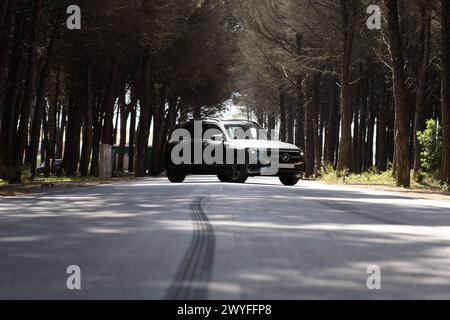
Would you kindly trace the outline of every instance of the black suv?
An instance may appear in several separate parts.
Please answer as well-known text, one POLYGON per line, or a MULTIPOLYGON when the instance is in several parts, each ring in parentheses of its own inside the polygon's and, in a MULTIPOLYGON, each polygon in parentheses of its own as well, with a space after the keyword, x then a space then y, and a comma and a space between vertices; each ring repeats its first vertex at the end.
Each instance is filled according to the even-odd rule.
POLYGON ((294 145, 278 141, 272 140, 270 135, 265 129, 255 122, 240 120, 223 121, 214 119, 194 119, 178 125, 174 128, 167 143, 165 156, 166 162, 166 171, 169 181, 176 183, 183 182, 188 174, 217 175, 220 181, 225 182, 245 183, 249 176, 277 176, 284 185, 293 186, 299 181, 304 171, 304 154, 302 150, 294 145))

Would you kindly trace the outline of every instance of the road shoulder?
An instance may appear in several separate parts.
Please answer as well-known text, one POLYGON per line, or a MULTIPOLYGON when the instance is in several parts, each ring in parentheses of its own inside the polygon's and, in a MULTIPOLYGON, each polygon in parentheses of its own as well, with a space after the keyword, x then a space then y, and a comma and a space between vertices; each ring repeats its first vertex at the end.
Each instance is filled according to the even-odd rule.
POLYGON ((386 192, 416 199, 436 200, 443 201, 450 201, 450 194, 446 192, 437 191, 431 190, 409 189, 399 187, 395 187, 383 185, 352 184, 337 184, 329 183, 321 181, 311 181, 313 180, 307 182, 313 184, 320 186, 333 186, 338 187, 342 189, 354 190, 367 191, 373 191, 386 192))

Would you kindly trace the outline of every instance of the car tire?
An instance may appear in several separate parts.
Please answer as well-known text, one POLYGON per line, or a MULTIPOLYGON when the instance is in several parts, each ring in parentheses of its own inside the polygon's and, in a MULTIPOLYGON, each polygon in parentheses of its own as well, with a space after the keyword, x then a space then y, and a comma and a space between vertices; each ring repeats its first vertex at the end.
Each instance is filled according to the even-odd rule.
POLYGON ((244 183, 247 181, 248 177, 247 173, 246 166, 242 165, 233 165, 230 167, 230 171, 227 175, 227 178, 228 182, 235 183, 244 183))
POLYGON ((280 176, 279 179, 282 184, 286 186, 295 186, 298 182, 300 179, 300 177, 296 176, 280 176))
POLYGON ((218 174, 217 177, 222 183, 226 183, 230 182, 227 176, 228 175, 222 174, 218 174))
POLYGON ((171 183, 181 183, 185 180, 186 176, 186 174, 175 166, 174 165, 170 165, 167 169, 167 177, 171 183))

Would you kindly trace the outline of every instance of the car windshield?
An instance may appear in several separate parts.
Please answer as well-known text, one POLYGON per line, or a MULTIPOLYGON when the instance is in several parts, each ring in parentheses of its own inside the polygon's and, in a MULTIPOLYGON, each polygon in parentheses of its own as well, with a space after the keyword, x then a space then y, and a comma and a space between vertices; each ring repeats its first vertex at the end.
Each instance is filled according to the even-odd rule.
POLYGON ((228 135, 231 139, 235 139, 242 140, 240 139, 257 140, 270 140, 271 137, 267 130, 260 126, 254 123, 229 123, 224 125, 228 135))

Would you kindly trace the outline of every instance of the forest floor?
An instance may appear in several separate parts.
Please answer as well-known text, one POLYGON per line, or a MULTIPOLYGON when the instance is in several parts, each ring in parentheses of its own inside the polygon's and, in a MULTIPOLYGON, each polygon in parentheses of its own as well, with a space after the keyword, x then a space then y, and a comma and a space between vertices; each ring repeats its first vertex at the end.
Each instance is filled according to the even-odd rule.
MULTIPOLYGON (((450 201, 450 191, 444 190, 434 179, 426 178, 422 183, 412 182, 411 188, 401 188, 396 186, 394 179, 389 172, 378 174, 367 173, 359 174, 352 174, 344 178, 339 178, 332 173, 328 172, 317 178, 310 180, 319 183, 345 186, 354 189, 360 189, 394 192, 400 192, 411 197, 435 200, 445 200, 450 201)), ((67 177, 61 178, 38 178, 31 182, 20 184, 8 184, 0 182, 0 196, 17 196, 42 192, 52 190, 57 190, 71 188, 76 188, 89 187, 123 181, 136 180, 134 176, 127 175, 104 180, 94 177, 83 178, 79 177, 71 178, 67 177)))
POLYGON ((349 183, 344 184, 340 183, 335 184, 321 181, 322 183, 336 185, 344 185, 349 188, 361 190, 365 189, 368 190, 384 191, 391 192, 396 192, 404 194, 406 196, 410 196, 414 198, 419 198, 431 200, 441 200, 450 201, 450 192, 439 190, 419 188, 419 187, 404 188, 400 187, 385 185, 377 185, 349 183))
POLYGON ((359 174, 351 174, 345 177, 338 177, 334 171, 327 170, 329 171, 323 171, 321 176, 316 179, 322 183, 336 185, 344 185, 352 188, 396 192, 400 192, 406 195, 427 199, 438 200, 450 200, 450 190, 449 186, 443 186, 433 177, 426 175, 423 178, 422 182, 416 182, 411 176, 411 187, 409 188, 397 187, 395 179, 390 171, 379 173, 371 172, 367 172, 359 174))
POLYGON ((48 190, 54 190, 72 188, 76 188, 89 187, 104 184, 108 184, 121 181, 133 180, 136 178, 129 176, 122 177, 116 177, 104 180, 94 177, 83 178, 79 177, 71 178, 67 177, 61 178, 39 178, 29 182, 20 184, 8 184, 0 182, 0 196, 17 196, 42 192, 48 190))

